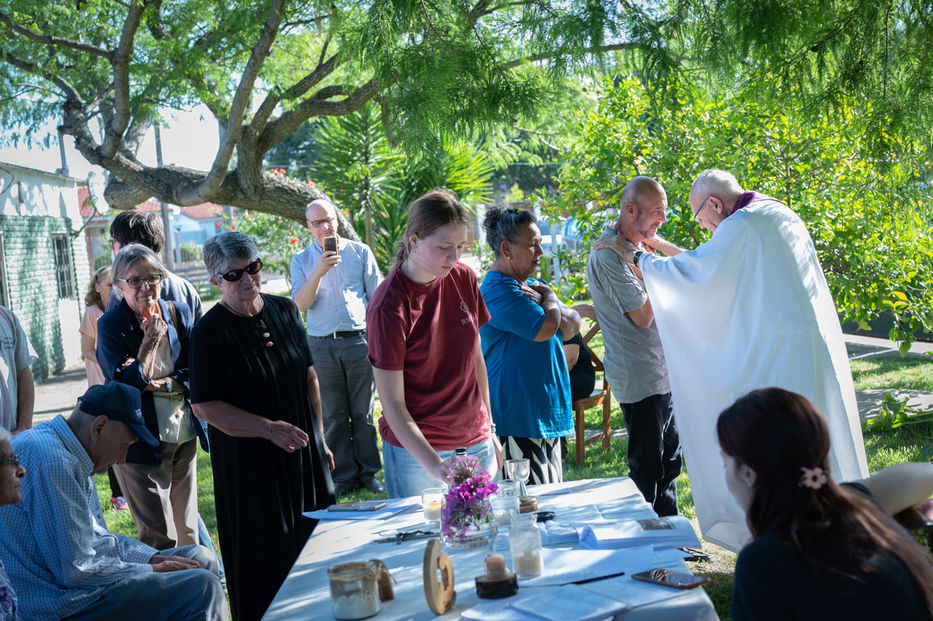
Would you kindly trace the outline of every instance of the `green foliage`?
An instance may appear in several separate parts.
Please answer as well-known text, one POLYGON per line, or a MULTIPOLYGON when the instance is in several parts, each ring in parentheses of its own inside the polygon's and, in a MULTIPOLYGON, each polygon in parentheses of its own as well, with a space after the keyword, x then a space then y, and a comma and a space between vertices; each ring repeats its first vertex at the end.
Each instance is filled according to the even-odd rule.
POLYGON ((704 66, 722 69, 725 85, 734 84, 735 77, 767 76, 780 92, 794 93, 811 119, 818 122, 828 109, 840 112, 856 101, 865 106, 864 133, 867 148, 878 156, 897 148, 897 137, 912 136, 930 146, 930 121, 933 114, 933 67, 929 32, 933 31, 933 14, 927 1, 862 0, 858 1, 767 0, 751 3, 740 0, 701 0, 691 3, 691 41, 696 57, 704 66))
POLYGON ((248 235, 253 238, 259 249, 263 262, 263 273, 268 274, 278 274, 283 275, 290 286, 290 268, 292 257, 310 244, 310 235, 307 229, 292 220, 271 214, 248 211, 235 217, 231 224, 233 229, 248 235))
POLYGON ((933 412, 928 412, 907 406, 909 398, 899 399, 894 393, 886 392, 878 415, 863 422, 864 431, 875 431, 897 429, 905 425, 927 423, 933 421, 933 412))
POLYGON ((305 139, 292 150, 278 149, 272 154, 273 162, 285 159, 308 162, 320 186, 352 221, 356 229, 369 243, 383 272, 391 266, 396 242, 403 236, 409 204, 425 192, 442 186, 455 193, 467 208, 488 200, 494 163, 487 144, 443 136, 437 147, 425 147, 408 155, 403 148, 390 146, 381 123, 381 108, 375 104, 367 104, 354 114, 328 118, 312 126, 305 139))
MULTIPOLYGON (((708 238, 692 219, 686 200, 693 178, 709 167, 730 169, 745 187, 782 199, 806 221, 838 308, 845 320, 866 322, 888 309, 896 319, 891 338, 909 342, 916 331, 929 331, 933 323, 933 235, 927 222, 932 218, 928 188, 922 182, 924 170, 911 167, 911 162, 926 162, 927 152, 911 141, 894 141, 905 158, 879 161, 858 141, 872 110, 848 102, 837 113, 813 120, 804 115, 792 93, 780 93, 764 82, 729 94, 711 94, 672 78, 647 87, 632 78, 605 85, 598 111, 580 118, 577 140, 561 173, 564 198, 550 207, 551 213, 565 209, 578 218, 590 241, 608 218, 598 210, 617 206, 619 193, 628 179, 641 173, 656 178, 668 190, 669 214, 661 234, 689 249, 708 238)), ((586 260, 585 251, 572 258, 579 272, 586 260)))
POLYGON ((193 242, 186 242, 181 244, 179 248, 182 262, 197 261, 202 261, 202 246, 193 242))

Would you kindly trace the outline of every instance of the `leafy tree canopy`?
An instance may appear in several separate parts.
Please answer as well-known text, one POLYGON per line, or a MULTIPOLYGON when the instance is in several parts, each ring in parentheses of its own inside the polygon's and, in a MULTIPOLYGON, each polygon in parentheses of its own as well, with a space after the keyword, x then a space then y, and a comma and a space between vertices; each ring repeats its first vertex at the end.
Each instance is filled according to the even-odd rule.
POLYGON ((839 109, 853 96, 872 113, 864 127, 882 154, 896 147, 905 135, 926 146, 930 140, 930 8, 927 2, 866 0, 664 0, 646 3, 587 0, 578 2, 459 0, 320 1, 316 0, 0 0, 0 122, 9 127, 23 122, 32 127, 53 116, 87 160, 112 172, 105 196, 112 206, 127 209, 150 197, 184 206, 208 200, 301 220, 304 203, 323 194, 310 185, 262 170, 265 156, 311 119, 350 114, 372 99, 380 103, 380 120, 389 142, 437 149, 445 136, 468 137, 500 131, 502 126, 529 127, 542 109, 562 105, 557 83, 605 60, 607 52, 645 79, 680 73, 723 92, 742 90, 757 76, 768 75, 790 96, 815 104, 809 110, 839 109), (135 157, 142 136, 164 109, 205 104, 224 131, 215 159, 201 170, 145 166, 135 157))
MULTIPOLYGON (((798 99, 775 87, 776 80, 763 81, 723 97, 673 79, 659 81, 647 86, 632 78, 607 83, 598 111, 581 117, 576 142, 561 173, 563 199, 550 207, 552 213, 566 210, 576 217, 591 240, 617 214, 619 194, 630 177, 643 174, 656 178, 667 190, 669 209, 661 234, 690 249, 709 236, 695 224, 686 201, 691 183, 702 170, 714 167, 730 170, 745 188, 757 190, 784 201, 806 221, 839 311, 845 319, 864 323, 887 311, 897 320, 890 338, 909 342, 914 333, 933 329, 933 219, 929 187, 921 173, 930 153, 907 138, 894 144, 903 157, 895 161, 879 161, 858 138, 873 119, 873 108, 863 102, 841 101, 837 113, 815 121, 806 116, 798 99)), ((577 269, 568 282, 576 294, 585 293, 579 273, 586 259, 586 252, 568 258, 577 269)))
POLYGON ((151 196, 183 206, 208 200, 302 220, 304 203, 323 194, 312 186, 263 171, 263 157, 311 118, 348 115, 373 98, 381 103, 381 122, 391 140, 437 148, 444 134, 461 135, 525 117, 548 102, 550 81, 589 61, 592 52, 646 45, 647 38, 625 35, 626 25, 642 18, 642 11, 607 2, 566 3, 554 6, 536 1, 463 3, 454 1, 322 2, 315 0, 267 0, 260 2, 201 0, 130 0, 1 0, 0 29, 6 44, 0 55, 0 118, 5 125, 38 122, 53 115, 87 160, 113 173, 105 196, 112 206, 126 209, 151 196), (141 137, 164 109, 204 103, 224 130, 215 160, 203 170, 144 166, 135 156, 141 137))

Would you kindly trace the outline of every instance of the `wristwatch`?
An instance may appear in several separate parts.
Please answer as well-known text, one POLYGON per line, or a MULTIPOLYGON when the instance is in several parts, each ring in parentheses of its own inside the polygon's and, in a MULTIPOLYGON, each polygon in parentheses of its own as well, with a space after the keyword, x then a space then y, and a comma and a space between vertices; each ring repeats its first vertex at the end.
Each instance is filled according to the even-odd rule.
POLYGON ((636 268, 639 267, 639 264, 641 257, 644 253, 643 251, 636 251, 633 256, 633 263, 636 268))

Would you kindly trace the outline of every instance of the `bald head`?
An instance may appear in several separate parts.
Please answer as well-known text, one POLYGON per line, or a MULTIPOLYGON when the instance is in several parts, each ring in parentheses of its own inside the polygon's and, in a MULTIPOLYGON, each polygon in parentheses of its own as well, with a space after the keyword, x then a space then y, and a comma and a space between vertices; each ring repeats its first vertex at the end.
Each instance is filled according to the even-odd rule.
POLYGON ((325 238, 337 235, 336 228, 336 208, 332 203, 324 199, 318 199, 308 204, 306 208, 306 222, 309 230, 318 245, 323 248, 325 238))
POLYGON ((663 187, 655 179, 645 176, 637 176, 630 180, 624 188, 620 200, 621 206, 624 210, 625 205, 629 203, 633 203, 637 204, 647 196, 652 196, 658 193, 664 193, 663 187))
POLYGON ((640 243, 654 236, 659 226, 666 221, 667 199, 665 190, 658 182, 651 178, 643 176, 638 176, 629 181, 623 190, 620 201, 620 215, 616 227, 617 232, 633 243, 640 243))
POLYGON ((308 204, 306 207, 306 220, 313 220, 311 214, 313 209, 316 213, 318 209, 323 210, 331 217, 335 216, 336 210, 335 206, 329 201, 325 199, 316 199, 308 204))

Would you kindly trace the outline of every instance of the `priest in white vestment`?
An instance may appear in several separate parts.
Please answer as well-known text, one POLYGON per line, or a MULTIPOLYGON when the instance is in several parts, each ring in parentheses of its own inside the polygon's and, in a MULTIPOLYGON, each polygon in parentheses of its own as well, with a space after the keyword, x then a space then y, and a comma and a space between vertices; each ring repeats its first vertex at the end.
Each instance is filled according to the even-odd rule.
POLYGON ((633 261, 642 270, 667 362, 674 408, 700 526, 705 539, 737 551, 750 539, 744 515, 727 489, 716 434, 717 415, 751 389, 774 386, 801 393, 819 407, 829 427, 832 445, 830 459, 834 477, 840 481, 864 479, 868 471, 852 379, 839 320, 809 233, 801 219, 781 202, 757 193, 744 191, 729 172, 710 169, 699 176, 690 189, 689 204, 700 226, 714 233, 711 239, 694 250, 684 251, 661 239, 649 240, 648 246, 669 256, 665 258, 647 252, 634 254, 633 261))

